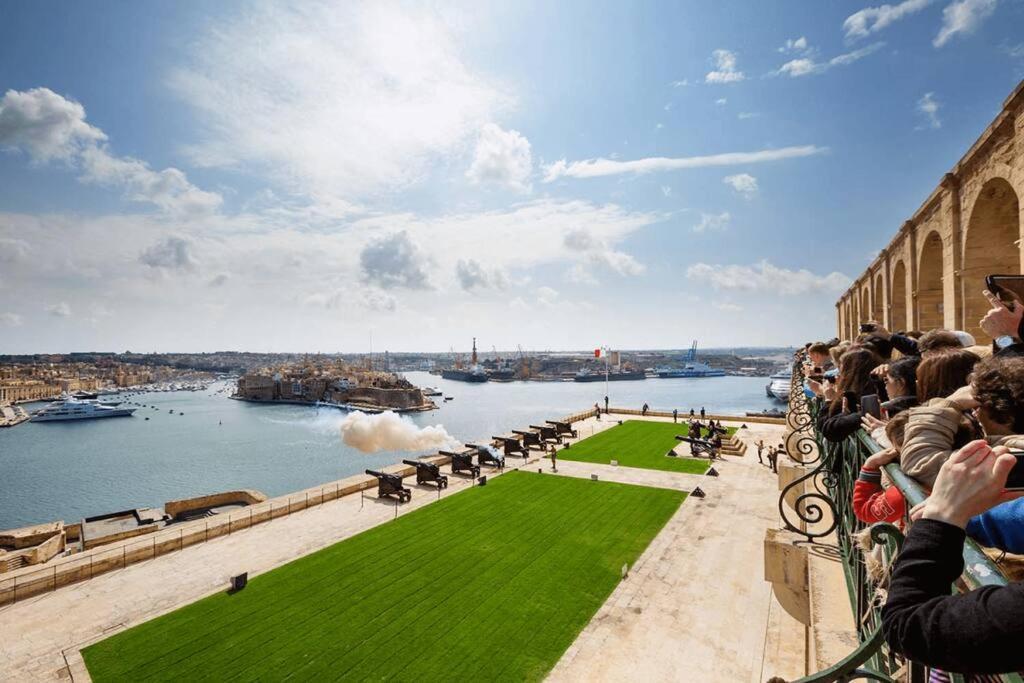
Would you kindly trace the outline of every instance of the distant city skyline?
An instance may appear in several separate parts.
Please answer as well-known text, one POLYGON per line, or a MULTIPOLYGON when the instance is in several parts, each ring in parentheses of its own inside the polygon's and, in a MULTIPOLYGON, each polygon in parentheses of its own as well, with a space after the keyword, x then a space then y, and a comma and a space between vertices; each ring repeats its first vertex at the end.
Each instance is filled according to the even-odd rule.
POLYGON ((109 4, 12 3, 0 9, 0 354, 84 351, 189 352, 224 350, 364 353, 374 351, 467 351, 474 335, 481 349, 686 348, 695 337, 702 347, 785 346, 834 335, 836 299, 984 129, 1024 73, 1024 3, 998 0, 905 0, 895 3, 539 3, 473 4, 198 2, 109 4))

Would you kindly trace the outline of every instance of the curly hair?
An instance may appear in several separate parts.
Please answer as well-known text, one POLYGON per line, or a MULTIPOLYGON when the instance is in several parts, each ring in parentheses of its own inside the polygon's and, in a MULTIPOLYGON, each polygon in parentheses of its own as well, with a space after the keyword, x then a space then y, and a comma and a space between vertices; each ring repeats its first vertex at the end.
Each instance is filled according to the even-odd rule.
POLYGON ((1014 434, 1024 434, 1024 357, 1014 356, 1007 357, 996 355, 982 361, 975 367, 972 385, 974 397, 992 420, 1011 427, 1014 434))

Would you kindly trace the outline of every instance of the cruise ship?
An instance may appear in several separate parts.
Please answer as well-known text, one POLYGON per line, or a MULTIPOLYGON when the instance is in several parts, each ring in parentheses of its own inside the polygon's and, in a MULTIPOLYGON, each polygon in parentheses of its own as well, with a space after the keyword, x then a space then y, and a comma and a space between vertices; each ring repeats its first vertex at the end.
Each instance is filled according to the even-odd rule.
POLYGON ((766 393, 769 398, 773 398, 784 402, 789 400, 792 380, 792 367, 787 367, 774 374, 769 378, 769 382, 766 386, 766 393))
POLYGON ((716 377, 725 376, 726 374, 724 370, 713 368, 705 363, 696 360, 697 341, 695 340, 684 359, 684 365, 682 368, 662 367, 655 368, 655 373, 661 378, 695 378, 716 377))
POLYGON ((30 419, 31 422, 62 421, 131 416, 136 408, 123 408, 106 405, 94 400, 83 400, 67 397, 49 404, 35 413, 30 419))

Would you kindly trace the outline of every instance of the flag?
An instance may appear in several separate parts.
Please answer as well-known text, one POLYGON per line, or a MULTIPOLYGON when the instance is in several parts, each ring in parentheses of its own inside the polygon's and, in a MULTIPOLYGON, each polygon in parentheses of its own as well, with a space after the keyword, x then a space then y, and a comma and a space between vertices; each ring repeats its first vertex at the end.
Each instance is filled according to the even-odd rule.
POLYGON ((600 358, 601 356, 601 349, 599 348, 594 350, 594 357, 596 358, 600 358))

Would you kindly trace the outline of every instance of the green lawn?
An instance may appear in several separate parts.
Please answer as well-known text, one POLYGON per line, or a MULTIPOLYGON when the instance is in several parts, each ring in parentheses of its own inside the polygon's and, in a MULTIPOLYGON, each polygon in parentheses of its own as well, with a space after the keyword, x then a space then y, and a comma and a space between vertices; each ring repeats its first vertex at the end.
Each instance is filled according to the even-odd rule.
MULTIPOLYGON (((623 466, 677 472, 703 474, 709 467, 708 460, 686 457, 669 457, 665 455, 673 448, 682 455, 690 453, 690 443, 676 441, 675 435, 688 435, 687 424, 630 420, 620 425, 591 436, 558 453, 560 459, 607 464, 613 459, 623 466)), ((736 428, 728 428, 731 435, 736 428)))
POLYGON ((622 563, 632 564, 684 500, 685 494, 674 491, 511 471, 481 487, 466 490, 255 578, 238 594, 219 593, 89 646, 82 652, 93 681, 177 680, 253 681, 347 679, 450 680, 541 680, 620 581, 622 563))

